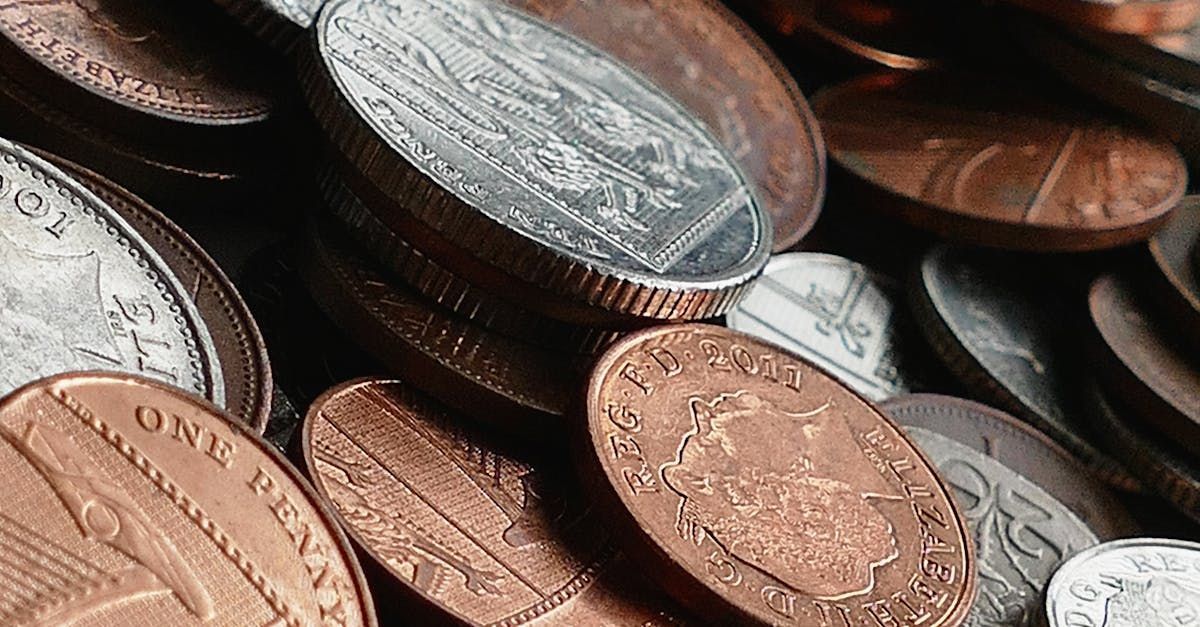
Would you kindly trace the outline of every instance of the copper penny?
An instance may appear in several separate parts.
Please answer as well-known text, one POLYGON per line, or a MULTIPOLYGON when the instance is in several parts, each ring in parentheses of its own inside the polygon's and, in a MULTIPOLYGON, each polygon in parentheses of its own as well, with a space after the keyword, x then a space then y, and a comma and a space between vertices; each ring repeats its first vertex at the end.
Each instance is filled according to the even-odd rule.
POLYGON ((207 325, 222 367, 226 408, 258 433, 263 432, 271 402, 271 376, 270 361, 256 322, 237 290, 209 255, 178 226, 138 197, 115 183, 81 166, 43 151, 35 152, 68 173, 117 212, 159 253, 184 286, 207 325))
POLYGON ((595 492, 630 555, 674 596, 709 615, 737 621, 779 625, 888 624, 960 625, 970 608, 976 585, 974 551, 965 520, 933 466, 896 425, 872 405, 808 362, 764 341, 720 327, 686 324, 641 330, 614 344, 596 364, 586 394, 587 423, 578 460, 583 481, 595 492))
POLYGON ((11 2, 0 7, 0 58, 6 59, 5 70, 37 93, 81 103, 73 110, 93 113, 96 121, 111 124, 118 120, 138 122, 174 122, 183 127, 200 125, 216 128, 252 125, 266 120, 272 107, 269 95, 262 90, 253 51, 237 46, 220 20, 200 5, 162 7, 129 0, 53 0, 46 2, 11 2))
MULTIPOLYGON (((941 434, 984 454, 1032 482, 1066 506, 1103 540, 1131 535, 1137 531, 1137 525, 1106 485, 1098 481, 1076 458, 1042 433, 1009 414, 974 401, 936 394, 912 394, 891 399, 882 404, 882 409, 897 422, 906 427, 918 427, 941 434)), ((987 487, 982 485, 982 493, 988 493, 987 487)), ((1023 514, 1012 518, 1019 521, 1023 514)), ((1005 508, 1013 504, 1000 504, 1005 508)))
POLYGON ((630 565, 613 550, 606 527, 587 512, 580 493, 554 467, 513 454, 462 425, 462 421, 399 381, 361 380, 332 388, 312 405, 305 420, 302 441, 305 460, 319 492, 333 504, 351 538, 387 572, 376 584, 376 590, 399 600, 400 612, 421 624, 458 624, 512 627, 519 625, 670 625, 684 622, 676 609, 647 591, 630 565))
POLYGON ((0 493, 0 563, 5 564, 0 623, 43 625, 344 625, 375 625, 371 596, 349 543, 306 482, 278 453, 213 405, 163 384, 128 375, 81 373, 53 377, 28 385, 0 401, 0 462, 6 485, 0 493))
POLYGON ((1190 341, 1193 349, 1200 350, 1200 275, 1190 260, 1192 250, 1200 233, 1200 196, 1188 196, 1182 201, 1169 222, 1148 241, 1147 251, 1154 268, 1150 276, 1154 282, 1154 289, 1150 292, 1172 323, 1172 329, 1190 341))
POLYGON ((367 351, 392 371, 406 376, 411 383, 474 417, 489 422, 503 430, 544 439, 548 433, 562 433, 565 415, 578 380, 569 358, 495 334, 455 316, 401 286, 391 284, 328 223, 319 224, 314 220, 309 230, 301 268, 313 295, 323 310, 367 351))
POLYGON ((799 241, 814 225, 824 199, 825 171, 824 146, 816 120, 795 81, 770 50, 736 15, 715 0, 668 1, 664 0, 507 0, 509 3, 597 45, 645 75, 696 113, 732 154, 756 186, 764 206, 774 219, 774 251, 786 250, 799 241))
POLYGON ((973 244, 1020 250, 1063 251, 1102 249, 1146 239, 1164 223, 1186 189, 1187 173, 1183 159, 1172 145, 1106 122, 1086 118, 1039 101, 1017 86, 1003 86, 965 75, 916 75, 880 74, 858 79, 821 91, 813 102, 833 160, 874 207, 916 227, 973 244))
POLYGON ((1092 285, 1088 297, 1088 305, 1096 335, 1091 343, 1100 379, 1112 393, 1123 399, 1127 405, 1137 409, 1141 418, 1194 453, 1200 454, 1200 363, 1195 352, 1182 350, 1173 340, 1167 329, 1145 307, 1138 291, 1128 280, 1114 275, 1099 277, 1092 285))
POLYGON ((1182 30, 1193 24, 1200 16, 1200 1, 1194 0, 1061 0, 1050 2, 1039 0, 1006 0, 1010 3, 1041 14, 1074 27, 1081 27, 1117 33, 1144 35, 1182 30))

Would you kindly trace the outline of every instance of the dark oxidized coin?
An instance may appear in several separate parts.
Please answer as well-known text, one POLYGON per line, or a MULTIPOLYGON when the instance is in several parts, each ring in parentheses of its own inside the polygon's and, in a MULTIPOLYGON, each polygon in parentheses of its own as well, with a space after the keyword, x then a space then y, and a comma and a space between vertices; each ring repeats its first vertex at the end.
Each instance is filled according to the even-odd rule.
POLYGON ((289 52, 311 25, 324 0, 214 0, 215 3, 239 21, 260 39, 282 52, 289 52))
POLYGON ((50 154, 39 152, 41 156, 70 174, 125 219, 159 253, 181 282, 211 334, 224 379, 225 406, 229 412, 240 418, 257 433, 263 433, 271 403, 272 386, 270 361, 256 322, 237 290, 213 260, 179 227, 139 198, 115 183, 87 169, 50 154))
POLYGON ((1192 349, 1200 351, 1200 276, 1191 260, 1191 253, 1200 234, 1200 196, 1189 196, 1184 199, 1176 210, 1170 222, 1150 239, 1147 246, 1148 255, 1154 267, 1150 274, 1154 284, 1150 292, 1172 325, 1172 329, 1192 343, 1192 349))
POLYGON ((1200 86, 1200 23, 1185 30, 1146 36, 1114 35, 1084 30, 1071 29, 1071 33, 1111 58, 1134 69, 1150 73, 1174 84, 1200 86))
POLYGON ((1133 488, 1137 483, 1114 462, 1094 446, 1076 395, 1072 364, 1065 362, 1071 352, 1062 346, 1069 336, 1062 297, 1041 288, 1035 278, 1013 271, 1011 257, 939 245, 925 255, 915 275, 909 298, 925 336, 953 373, 974 394, 1017 415, 1049 435, 1094 471, 1120 487, 1133 488))
POLYGON ((919 367, 914 364, 914 355, 905 352, 906 335, 914 332, 908 319, 909 313, 896 281, 848 259, 823 253, 789 253, 773 257, 753 289, 725 318, 730 328, 763 338, 809 359, 864 396, 879 400, 905 393, 920 385, 919 367))
POLYGON ((756 186, 760 199, 774 221, 774 251, 786 250, 800 240, 814 225, 825 196, 825 150, 816 121, 795 81, 770 50, 737 16, 715 0, 645 1, 506 0, 507 2, 597 45, 640 72, 690 108, 724 144, 756 186))
POLYGON ((334 225, 314 223, 307 239, 307 251, 302 257, 302 269, 314 297, 329 316, 375 358, 422 389, 475 418, 507 432, 515 432, 541 441, 562 436, 564 418, 578 377, 568 357, 539 349, 493 333, 459 318, 400 286, 393 285, 337 233, 334 225))
POLYGON ((318 491, 332 503, 348 533, 383 571, 375 581, 377 595, 398 606, 396 614, 416 624, 458 624, 501 627, 524 625, 636 625, 653 627, 685 623, 681 614, 666 601, 658 598, 611 546, 611 532, 587 510, 583 497, 552 464, 512 453, 462 424, 461 420, 399 381, 361 380, 332 388, 312 405, 305 420, 302 441, 304 459, 318 491))
POLYGON ((1111 394, 1122 399, 1124 405, 1137 409, 1139 417, 1167 436, 1195 454, 1200 454, 1200 362, 1195 351, 1184 350, 1173 340, 1168 328, 1149 311, 1139 293, 1127 279, 1113 275, 1097 278, 1089 291, 1088 306, 1095 332, 1091 346, 1099 377, 1111 394))
MULTIPOLYGON (((984 454, 1034 484, 1071 510, 1102 540, 1132 535, 1138 527, 1107 485, 1101 483, 1073 456, 1038 430, 1001 411, 973 401, 935 394, 912 394, 892 399, 881 405, 885 412, 905 427, 917 427, 938 433, 984 454)), ((996 493, 989 488, 987 473, 981 473, 975 488, 978 492, 969 500, 981 503, 996 493)), ((1001 507, 1013 506, 1012 502, 997 504, 1001 507)))
POLYGON ((950 484, 973 533, 978 552, 979 583, 977 595, 964 625, 983 627, 999 625, 1031 625, 1042 606, 1042 592, 1061 563, 1077 552, 1097 544, 1096 535, 1073 511, 1030 480, 985 454, 936 432, 917 427, 907 427, 908 434, 937 467, 944 480, 950 484))
POLYGON ((1042 103, 1019 86, 988 83, 976 77, 945 74, 882 74, 857 79, 819 92, 813 106, 822 124, 831 158, 846 176, 848 184, 881 211, 942 236, 981 245, 1022 250, 1065 251, 1109 248, 1146 239, 1164 223, 1186 189, 1187 173, 1183 159, 1172 145, 1102 120, 1092 119, 1042 103))
POLYGON ((1148 35, 1178 31, 1192 25, 1200 16, 1200 0, 1058 0, 1050 2, 1039 0, 1006 0, 1010 3, 1045 15, 1072 27, 1138 35, 1148 35))

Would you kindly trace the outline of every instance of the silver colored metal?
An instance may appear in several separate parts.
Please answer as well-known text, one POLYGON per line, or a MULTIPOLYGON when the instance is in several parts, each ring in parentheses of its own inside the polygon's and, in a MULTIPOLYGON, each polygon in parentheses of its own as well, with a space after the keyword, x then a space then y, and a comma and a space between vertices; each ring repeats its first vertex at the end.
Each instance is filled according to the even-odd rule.
POLYGON ((1072 555, 1098 543, 1097 537, 1070 509, 1034 483, 990 457, 952 439, 919 427, 905 427, 906 431, 932 460, 953 490, 974 535, 979 576, 977 597, 965 624, 972 627, 1025 626, 1034 624, 1034 618, 1043 610, 1042 591, 1059 565, 1072 555))
POLYGON ((789 253, 774 256, 755 285, 727 316, 727 326, 760 337, 797 353, 825 369, 854 390, 873 400, 881 400, 908 392, 920 383, 897 349, 899 331, 897 319, 908 314, 903 303, 896 304, 900 295, 899 286, 892 280, 848 259, 823 253, 789 253))
MULTIPOLYGON (((389 200, 389 213, 413 216, 472 257, 538 289, 622 315, 657 318, 703 318, 723 313, 765 264, 771 245, 771 223, 733 159, 692 115, 651 84, 604 53, 541 22, 499 4, 474 0, 379 0, 340 0, 327 4, 315 25, 318 58, 305 77, 310 103, 340 154, 389 200)), ((388 226, 405 228, 400 216, 388 226)))
POLYGON ((1046 616, 1048 627, 1092 626, 1097 627, 1172 627, 1195 624, 1200 620, 1200 544, 1173 539, 1133 538, 1104 543, 1078 554, 1063 565, 1051 580, 1046 592, 1046 616))
POLYGON ((221 406, 225 401, 221 370, 215 347, 203 320, 179 280, 151 246, 111 208, 62 171, 9 141, 0 139, 0 397, 26 383, 54 374, 82 370, 107 370, 141 374, 196 393, 221 406))
POLYGON ((290 50, 311 25, 325 0, 214 0, 216 4, 239 21, 258 37, 277 49, 284 51, 290 50))

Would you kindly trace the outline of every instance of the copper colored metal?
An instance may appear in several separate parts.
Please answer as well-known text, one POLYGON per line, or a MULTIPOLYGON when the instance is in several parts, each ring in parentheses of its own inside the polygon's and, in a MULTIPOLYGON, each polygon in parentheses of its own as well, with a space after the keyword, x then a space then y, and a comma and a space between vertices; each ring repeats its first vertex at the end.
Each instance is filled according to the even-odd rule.
POLYGON ((1151 292, 1163 312, 1168 315, 1172 323, 1172 330, 1177 332, 1190 343, 1193 350, 1200 351, 1200 276, 1189 258, 1196 241, 1200 234, 1200 196, 1189 196, 1181 202, 1170 222, 1149 240, 1147 246, 1148 255, 1154 267, 1150 275, 1154 284, 1151 292))
POLYGON ((208 254, 179 227, 135 195, 113 182, 81 166, 44 151, 35 151, 42 157, 67 172, 116 211, 157 251, 187 289, 213 340, 224 378, 225 405, 229 412, 238 417, 256 433, 263 434, 271 404, 272 384, 270 360, 256 322, 238 291, 208 254))
MULTIPOLYGON (((1035 484, 1072 510, 1102 541, 1135 534, 1138 528, 1124 507, 1105 484, 1098 481, 1077 459, 1048 437, 1020 420, 1001 411, 974 401, 936 394, 912 394, 888 400, 880 407, 900 425, 923 428, 943 435, 987 455, 1035 484)), ((981 501, 987 495, 980 494, 981 501)))
POLYGON ((1081 27, 1117 33, 1144 35, 1182 30, 1192 25, 1200 16, 1200 0, 1006 0, 1010 3, 1041 14, 1074 27, 1081 27))
POLYGON ((1185 163, 1173 145, 1100 120, 1086 118, 1027 96, 1019 86, 1001 85, 970 76, 880 74, 858 79, 821 91, 813 102, 822 124, 831 157, 873 206, 912 225, 952 239, 999 248, 1042 251, 1076 251, 1108 248, 1146 239, 1165 222, 1187 187, 1185 163))
POLYGON ((638 70, 697 114, 732 154, 756 186, 762 203, 774 220, 774 251, 786 250, 798 242, 814 225, 824 200, 825 176, 825 151, 818 125, 796 82, 766 45, 733 13, 715 0, 651 1, 506 0, 510 4, 546 20, 599 47, 638 70))
POLYGON ((689 324, 654 328, 632 334, 609 349, 595 367, 586 395, 587 424, 578 458, 582 480, 592 488, 630 555, 673 595, 717 620, 790 625, 898 623, 919 615, 925 625, 959 625, 971 607, 976 584, 974 552, 965 520, 933 466, 894 423, 875 407, 805 361, 763 341, 719 327, 689 324))
POLYGON ((1139 293, 1129 281, 1114 275, 1106 275, 1093 282, 1088 297, 1088 305, 1095 331, 1091 346, 1101 381, 1112 394, 1122 399, 1126 405, 1137 410, 1138 416, 1172 440, 1196 454, 1200 454, 1200 361, 1196 352, 1185 350, 1174 342, 1168 330, 1145 307, 1139 293))
POLYGON ((307 483, 276 451, 219 409, 181 391, 134 376, 82 372, 53 377, 25 386, 0 402, 0 466, 6 481, 0 496, 0 561, 5 567, 0 622, 7 624, 64 625, 321 625, 338 626, 375 625, 371 596, 349 543, 307 483))
POLYGON ((684 622, 668 602, 657 598, 610 545, 610 532, 587 511, 582 496, 555 467, 516 456, 477 433, 464 428, 459 419, 399 381, 361 380, 333 388, 314 402, 306 417, 302 438, 304 458, 318 491, 333 504, 348 533, 385 573, 376 580, 377 591, 400 606, 397 611, 414 624, 521 625, 670 625, 684 622))

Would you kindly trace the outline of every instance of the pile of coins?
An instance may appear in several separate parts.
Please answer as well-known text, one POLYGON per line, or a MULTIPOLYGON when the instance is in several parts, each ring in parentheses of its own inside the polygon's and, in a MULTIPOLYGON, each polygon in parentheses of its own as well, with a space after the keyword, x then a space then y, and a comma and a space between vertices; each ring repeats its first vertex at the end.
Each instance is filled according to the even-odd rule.
POLYGON ((1188 196, 1189 172, 1200 164, 1200 0, 934 2, 925 0, 577 0, 185 0, 161 6, 122 0, 34 1, 0 5, 0 470, 0 625, 596 625, 1159 626, 1200 622, 1200 195, 1188 196))

